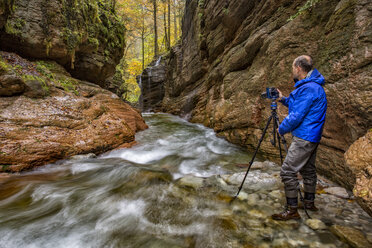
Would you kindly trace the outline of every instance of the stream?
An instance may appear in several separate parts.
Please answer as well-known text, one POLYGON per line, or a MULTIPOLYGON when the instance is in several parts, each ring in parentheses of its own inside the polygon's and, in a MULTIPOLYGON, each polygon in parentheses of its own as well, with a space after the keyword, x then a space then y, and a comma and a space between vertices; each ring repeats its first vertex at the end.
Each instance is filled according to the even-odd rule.
POLYGON ((325 223, 325 227, 314 230, 304 223, 307 218, 301 209, 302 220, 297 221, 279 222, 270 219, 271 214, 282 210, 284 202, 283 186, 279 176, 280 167, 272 162, 264 161, 255 163, 247 179, 239 198, 230 205, 229 202, 236 192, 246 169, 236 165, 246 164, 251 160, 251 154, 236 146, 216 136, 213 130, 198 124, 193 124, 172 115, 160 113, 156 114, 144 114, 149 129, 136 134, 137 145, 131 148, 115 150, 98 156, 78 156, 36 169, 32 171, 10 176, 0 181, 0 248, 23 247, 35 248, 48 247, 151 247, 344 247, 350 247, 330 231, 334 224, 356 228, 366 235, 372 233, 372 219, 354 201, 342 199, 330 194, 318 194, 316 202, 321 211, 309 214, 325 223))

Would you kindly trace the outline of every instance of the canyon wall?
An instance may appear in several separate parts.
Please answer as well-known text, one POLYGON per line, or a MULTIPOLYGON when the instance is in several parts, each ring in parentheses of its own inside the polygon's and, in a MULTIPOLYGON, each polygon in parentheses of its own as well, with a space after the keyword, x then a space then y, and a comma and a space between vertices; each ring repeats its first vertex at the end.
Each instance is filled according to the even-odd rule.
MULTIPOLYGON (((167 77, 163 84, 162 111, 189 116, 191 121, 203 124, 214 129, 217 133, 233 143, 252 149, 257 145, 267 119, 270 115, 270 101, 259 98, 266 87, 278 87, 286 96, 294 89, 291 77, 291 64, 298 55, 307 54, 312 56, 316 67, 326 78, 325 89, 328 101, 328 109, 325 127, 319 148, 317 166, 320 173, 351 189, 354 187, 358 172, 345 163, 344 154, 353 142, 365 135, 368 129, 372 127, 372 23, 372 2, 367 0, 292 1, 286 0, 277 1, 227 0, 187 0, 182 30, 183 34, 181 44, 177 45, 160 63, 165 66, 167 77)), ((267 134, 260 150, 265 157, 278 158, 278 151, 270 144, 271 134, 267 134)), ((283 106, 279 106, 279 114, 282 121, 288 110, 283 106)), ((362 203, 365 209, 371 213, 370 207, 362 203)), ((285 135, 290 142, 291 136, 285 135)))

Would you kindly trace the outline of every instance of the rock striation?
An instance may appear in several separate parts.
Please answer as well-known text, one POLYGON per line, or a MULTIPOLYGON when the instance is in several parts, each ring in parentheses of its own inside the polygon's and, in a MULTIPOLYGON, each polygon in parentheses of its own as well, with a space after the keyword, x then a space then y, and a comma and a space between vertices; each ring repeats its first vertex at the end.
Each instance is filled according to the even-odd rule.
MULTIPOLYGON (((125 44, 124 36, 125 28, 123 24, 113 11, 111 5, 102 1, 95 1, 85 0, 81 1, 65 0, 52 0, 48 1, 42 0, 5 0, 0 2, 0 50, 15 52, 26 58, 55 60, 63 66, 76 78, 96 83, 107 89, 105 80, 115 73, 115 68, 122 57, 125 44)), ((115 91, 121 86, 117 84, 115 91)))
MULTIPOLYGON (((203 1, 191 0, 187 2, 182 26, 183 34, 181 43, 173 48, 166 60, 165 72, 167 76, 164 85, 163 111, 175 114, 190 116, 190 120, 213 128, 220 135, 232 142, 251 149, 256 146, 270 112, 270 102, 260 98, 260 93, 270 86, 279 87, 286 96, 294 89, 291 77, 291 66, 293 59, 302 54, 308 54, 313 57, 316 67, 326 78, 325 89, 329 104, 324 132, 318 152, 318 171, 349 189, 353 188, 360 171, 345 163, 344 154, 352 144, 372 127, 372 84, 371 79, 372 63, 372 2, 367 0, 294 1, 208 0, 203 1)), ((261 153, 267 157, 278 158, 278 151, 271 146, 269 134, 261 146, 261 153)), ((282 120, 286 114, 287 109, 280 105, 279 114, 282 120)), ((361 202, 365 208, 371 209, 370 205, 361 202)))
POLYGON ((77 154, 100 153, 116 148, 124 144, 128 145, 134 142, 136 132, 147 128, 141 114, 124 102, 116 95, 92 83, 75 79, 60 65, 52 61, 41 61, 31 62, 12 53, 0 52, 0 172, 17 172, 60 160, 77 154))

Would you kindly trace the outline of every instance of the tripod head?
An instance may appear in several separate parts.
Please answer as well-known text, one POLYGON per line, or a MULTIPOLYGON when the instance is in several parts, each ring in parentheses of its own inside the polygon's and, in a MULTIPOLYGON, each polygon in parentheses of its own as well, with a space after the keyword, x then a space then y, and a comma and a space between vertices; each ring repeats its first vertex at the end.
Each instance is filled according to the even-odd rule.
POLYGON ((271 109, 274 113, 275 111, 276 113, 277 107, 278 106, 276 100, 278 99, 273 99, 273 100, 271 104, 271 109))

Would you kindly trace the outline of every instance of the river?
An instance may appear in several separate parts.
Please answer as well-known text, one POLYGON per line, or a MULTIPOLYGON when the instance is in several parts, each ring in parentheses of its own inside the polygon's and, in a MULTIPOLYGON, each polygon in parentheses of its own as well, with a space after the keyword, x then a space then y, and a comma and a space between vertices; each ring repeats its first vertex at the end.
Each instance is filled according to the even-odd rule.
POLYGON ((271 214, 281 210, 284 201, 283 188, 279 178, 279 166, 270 162, 256 163, 248 178, 240 198, 230 205, 229 202, 237 189, 245 169, 238 166, 249 162, 252 155, 216 136, 213 131, 201 125, 189 123, 178 117, 160 113, 158 114, 143 114, 150 128, 135 135, 138 145, 128 149, 115 150, 96 157, 79 156, 35 169, 0 181, 0 247, 54 247, 253 247, 349 247, 330 231, 330 227, 335 224, 357 228, 365 234, 372 233, 371 219, 355 202, 342 199, 326 194, 318 194, 317 203, 322 210, 312 216, 325 222, 326 227, 316 230, 309 228, 305 223, 306 217, 301 210, 302 221, 277 222, 270 219, 271 214))

